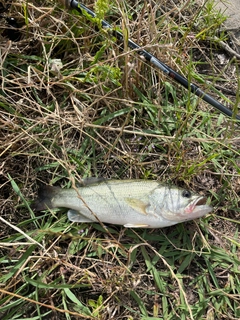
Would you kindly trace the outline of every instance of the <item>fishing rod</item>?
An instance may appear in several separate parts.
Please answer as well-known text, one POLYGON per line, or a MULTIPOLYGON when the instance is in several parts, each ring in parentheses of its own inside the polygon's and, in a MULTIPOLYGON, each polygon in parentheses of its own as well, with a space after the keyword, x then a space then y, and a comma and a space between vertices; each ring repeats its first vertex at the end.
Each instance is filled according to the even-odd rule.
MULTIPOLYGON (((136 43, 130 39, 128 39, 128 45, 131 49, 136 50, 137 53, 147 61, 154 65, 157 68, 180 84, 187 89, 190 89, 191 92, 217 109, 227 116, 232 117, 234 116, 237 120, 240 120, 240 115, 233 115, 233 112, 228 108, 219 102, 209 95, 204 92, 196 85, 190 82, 184 77, 172 69, 146 50, 142 48, 136 43)), ((80 13, 84 15, 84 12, 91 16, 91 17, 95 18, 97 17, 95 13, 81 3, 75 0, 60 0, 64 5, 65 7, 75 9, 80 13)), ((101 20, 101 24, 104 29, 110 30, 115 37, 121 41, 125 41, 122 33, 116 30, 114 30, 110 24, 104 20, 101 20)))

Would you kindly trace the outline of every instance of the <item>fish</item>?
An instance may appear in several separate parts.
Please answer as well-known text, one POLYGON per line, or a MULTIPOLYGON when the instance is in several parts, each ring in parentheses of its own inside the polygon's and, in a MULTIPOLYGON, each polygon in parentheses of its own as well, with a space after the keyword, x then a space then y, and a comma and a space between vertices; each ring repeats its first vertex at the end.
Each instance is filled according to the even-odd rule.
POLYGON ((83 183, 81 186, 68 189, 47 185, 39 189, 38 197, 33 204, 33 210, 40 211, 62 207, 68 209, 67 215, 69 220, 73 222, 91 223, 96 222, 122 225, 127 228, 161 228, 174 225, 183 222, 199 218, 211 212, 213 208, 207 204, 207 198, 176 186, 168 186, 156 180, 135 179, 130 180, 103 180, 83 183))

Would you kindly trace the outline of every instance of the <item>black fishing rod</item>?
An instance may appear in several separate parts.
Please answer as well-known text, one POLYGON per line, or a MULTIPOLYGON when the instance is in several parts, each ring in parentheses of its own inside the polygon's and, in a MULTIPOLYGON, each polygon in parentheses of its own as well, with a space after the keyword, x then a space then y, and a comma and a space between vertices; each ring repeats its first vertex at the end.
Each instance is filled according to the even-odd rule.
MULTIPOLYGON (((144 58, 170 77, 187 89, 190 89, 190 91, 211 105, 216 108, 229 117, 233 117, 233 113, 230 109, 226 107, 222 104, 209 95, 205 93, 196 85, 190 82, 184 77, 166 65, 157 58, 141 47, 129 38, 128 45, 131 49, 135 50, 140 56, 144 58)), ((68 8, 76 9, 80 13, 84 15, 84 11, 85 12, 92 17, 96 19, 96 14, 88 8, 82 4, 75 0, 59 0, 68 8)), ((101 20, 101 24, 103 28, 110 30, 115 37, 119 40, 123 41, 124 39, 123 34, 116 30, 114 30, 110 24, 104 20, 101 20)), ((237 120, 240 120, 240 115, 234 115, 237 120)))

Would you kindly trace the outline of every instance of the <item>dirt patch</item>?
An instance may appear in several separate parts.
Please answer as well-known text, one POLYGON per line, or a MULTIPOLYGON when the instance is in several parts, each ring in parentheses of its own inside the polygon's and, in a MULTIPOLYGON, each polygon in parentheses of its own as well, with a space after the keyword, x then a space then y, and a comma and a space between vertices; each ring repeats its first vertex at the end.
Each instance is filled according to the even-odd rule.
POLYGON ((226 21, 224 23, 223 27, 230 35, 234 44, 234 46, 237 52, 240 53, 240 9, 239 4, 240 6, 239 0, 219 1, 220 0, 216 1, 216 9, 219 10, 224 13, 227 17, 226 21))

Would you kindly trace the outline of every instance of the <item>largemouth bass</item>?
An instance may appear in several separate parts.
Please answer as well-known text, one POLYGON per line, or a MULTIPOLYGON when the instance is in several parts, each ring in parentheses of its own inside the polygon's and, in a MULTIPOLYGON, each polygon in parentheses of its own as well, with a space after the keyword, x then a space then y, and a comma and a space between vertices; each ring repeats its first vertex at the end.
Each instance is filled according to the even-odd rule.
POLYGON ((206 198, 195 194, 187 190, 181 189, 177 187, 171 187, 164 185, 157 181, 147 180, 106 180, 101 182, 90 184, 76 188, 68 189, 63 189, 58 187, 46 186, 40 190, 39 197, 34 205, 35 210, 40 211, 47 209, 62 207, 68 208, 68 217, 70 221, 77 222, 93 222, 100 221, 104 223, 116 224, 134 228, 160 228, 173 225, 181 222, 195 219, 203 216, 212 211, 212 207, 206 204, 206 198))

